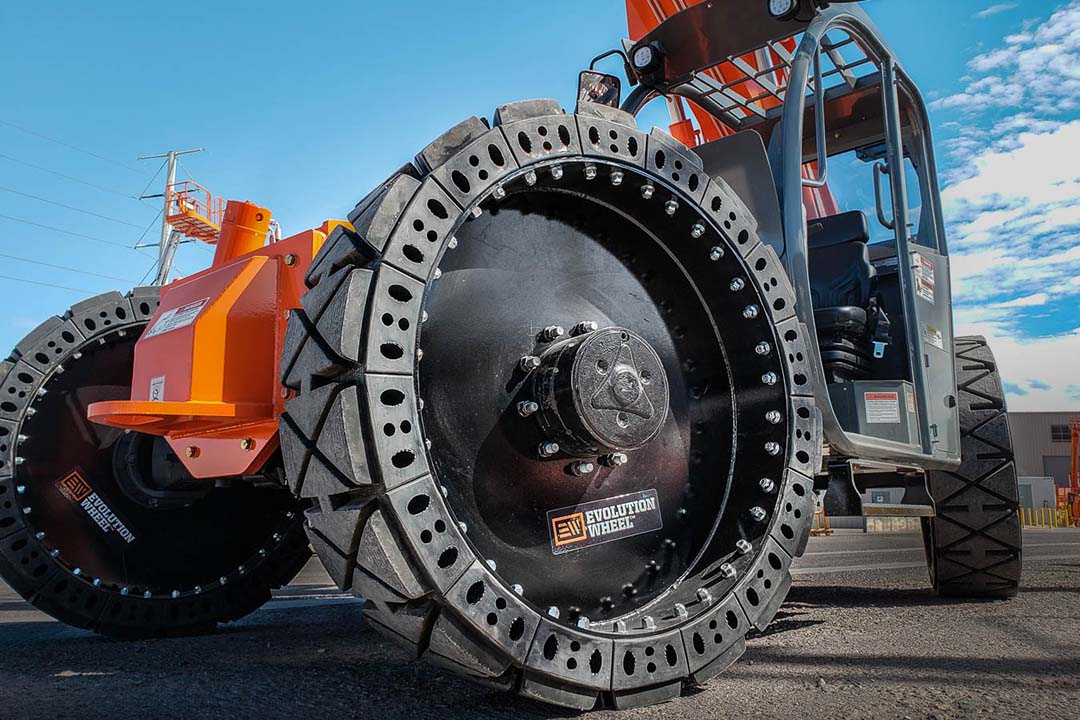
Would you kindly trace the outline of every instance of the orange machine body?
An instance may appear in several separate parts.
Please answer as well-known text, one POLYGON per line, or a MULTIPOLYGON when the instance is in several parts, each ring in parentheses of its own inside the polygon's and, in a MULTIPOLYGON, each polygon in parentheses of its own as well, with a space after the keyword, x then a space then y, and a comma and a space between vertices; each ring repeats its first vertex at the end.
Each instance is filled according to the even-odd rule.
POLYGON ((87 413, 93 422, 164 436, 191 474, 199 479, 255 473, 278 447, 277 420, 284 403, 277 378, 288 312, 299 306, 308 267, 328 233, 340 222, 332 221, 280 241, 267 243, 271 212, 251 203, 230 200, 224 212, 213 264, 209 269, 173 282, 163 288, 160 306, 135 347, 131 400, 92 403, 87 413))

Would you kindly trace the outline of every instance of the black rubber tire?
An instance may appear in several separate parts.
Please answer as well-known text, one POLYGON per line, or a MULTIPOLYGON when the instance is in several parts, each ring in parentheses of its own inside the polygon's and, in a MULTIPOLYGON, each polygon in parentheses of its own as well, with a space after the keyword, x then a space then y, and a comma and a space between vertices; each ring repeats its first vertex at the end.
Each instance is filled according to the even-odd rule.
MULTIPOLYGON (((307 511, 309 540, 338 587, 365 598, 368 621, 408 651, 477 681, 549 703, 586 711, 601 702, 623 708, 663 702, 723 671, 743 653, 746 633, 767 627, 791 585, 790 564, 805 548, 813 515, 812 480, 821 459, 821 420, 812 399, 814 374, 806 363, 805 330, 794 314, 794 296, 775 252, 757 238, 756 223, 721 178, 706 179, 710 201, 701 202, 700 159, 662 132, 641 133, 629 113, 593 106, 568 115, 552 100, 531 100, 498 108, 493 125, 473 117, 444 134, 356 206, 349 218, 355 229, 338 228, 329 236, 311 266, 301 307, 290 315, 281 365, 283 386, 292 394, 280 424, 287 478, 295 493, 313 504, 307 511), (413 375, 417 351, 415 337, 396 329, 421 325, 424 284, 440 277, 436 258, 457 244, 451 233, 505 180, 531 180, 560 161, 588 175, 587 158, 646 167, 647 147, 692 169, 687 173, 654 177, 665 193, 696 191, 700 208, 712 207, 711 230, 700 246, 703 260, 721 242, 765 299, 763 315, 774 333, 776 354, 766 353, 786 388, 785 453, 776 456, 777 482, 755 475, 746 479, 771 518, 734 572, 712 595, 703 588, 669 629, 649 631, 648 626, 600 635, 555 622, 528 606, 477 558, 442 497, 448 492, 434 479, 420 432, 393 432, 396 425, 422 428, 413 375), (597 138, 630 137, 631 152, 597 138), (392 343, 398 350, 393 359, 379 352, 392 343), (623 656, 638 653, 638 673, 623 656), (565 146, 550 147, 556 128, 565 146), (468 176, 468 183, 451 183, 451 174, 468 176), (405 454, 408 468, 391 461, 405 454), (668 659, 654 669, 653 656, 668 659), (488 162, 489 154, 510 162, 488 162)), ((761 445, 741 451, 756 459, 761 445)))
POLYGON ((141 287, 125 295, 112 291, 74 305, 68 312, 45 321, 18 344, 12 355, 0 365, 0 577, 34 607, 68 624, 114 637, 131 638, 196 634, 213 629, 217 623, 240 619, 270 599, 270 590, 286 585, 300 570, 312 554, 303 530, 299 504, 280 518, 274 538, 267 537, 261 552, 245 563, 245 572, 231 571, 223 584, 217 578, 197 589, 187 588, 175 597, 159 594, 147 598, 140 594, 125 594, 124 589, 95 584, 87 574, 77 574, 59 557, 53 557, 49 538, 32 524, 31 508, 23 505, 18 476, 20 447, 27 439, 21 434, 25 420, 35 412, 33 408, 39 391, 68 364, 81 358, 80 350, 99 342, 128 342, 140 334, 158 306, 159 287, 141 287))
POLYGON ((928 487, 936 506, 937 516, 924 521, 924 532, 930 575, 935 589, 941 596, 977 598, 1009 598, 1019 593, 1022 565, 1022 533, 1018 516, 1018 484, 1004 392, 994 356, 983 337, 961 337, 956 339, 956 366, 961 437, 962 465, 954 471, 930 471, 928 487))

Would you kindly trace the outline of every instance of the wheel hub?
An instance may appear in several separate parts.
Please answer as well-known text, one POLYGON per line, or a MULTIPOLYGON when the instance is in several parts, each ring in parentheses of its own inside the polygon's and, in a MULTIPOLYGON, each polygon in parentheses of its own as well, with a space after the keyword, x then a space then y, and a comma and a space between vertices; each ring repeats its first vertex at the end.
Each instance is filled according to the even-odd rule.
POLYGON ((667 378, 660 358, 645 339, 623 328, 609 327, 558 343, 541 354, 541 366, 534 376, 534 391, 540 406, 539 421, 547 436, 569 454, 585 457, 640 448, 658 435, 667 417, 669 398, 667 378))

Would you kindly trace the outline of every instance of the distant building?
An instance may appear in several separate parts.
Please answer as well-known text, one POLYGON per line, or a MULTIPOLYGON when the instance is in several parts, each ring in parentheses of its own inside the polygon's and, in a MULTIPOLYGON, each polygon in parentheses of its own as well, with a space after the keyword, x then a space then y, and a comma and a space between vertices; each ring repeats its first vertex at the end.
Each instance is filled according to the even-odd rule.
POLYGON ((1008 416, 1015 453, 1017 472, 1020 477, 1050 477, 1058 487, 1067 487, 1069 483, 1071 437, 1069 421, 1080 416, 1078 412, 1010 412, 1008 416))

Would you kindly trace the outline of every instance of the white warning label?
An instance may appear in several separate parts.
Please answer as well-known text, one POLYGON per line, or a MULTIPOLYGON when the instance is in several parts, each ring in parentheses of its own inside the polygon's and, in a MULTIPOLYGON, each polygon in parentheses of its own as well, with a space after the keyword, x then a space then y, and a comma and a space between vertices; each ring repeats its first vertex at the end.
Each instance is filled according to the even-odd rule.
POLYGON ((152 401, 164 401, 165 397, 165 376, 153 377, 150 381, 149 394, 148 400, 152 401))
POLYGON ((164 312, 142 338, 149 338, 191 325, 209 301, 209 297, 207 297, 164 312))
POLYGON ((898 392, 865 392, 864 398, 866 422, 872 424, 900 424, 900 408, 898 392))
POLYGON ((932 261, 918 253, 914 253, 914 265, 913 267, 916 292, 918 296, 932 304, 935 302, 935 284, 934 265, 932 261))
POLYGON ((923 336, 926 343, 935 347, 941 350, 944 350, 944 341, 942 332, 938 329, 925 323, 923 326, 923 336))

